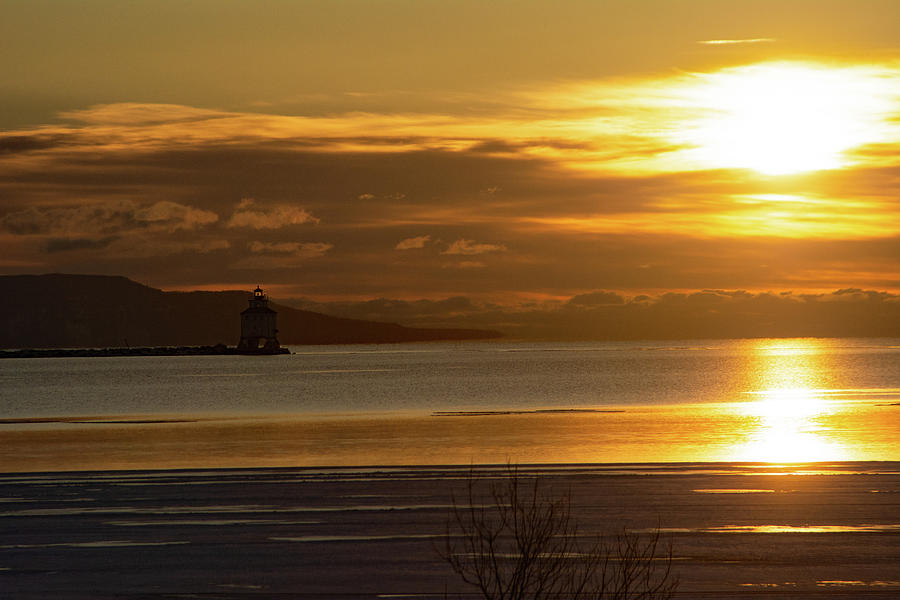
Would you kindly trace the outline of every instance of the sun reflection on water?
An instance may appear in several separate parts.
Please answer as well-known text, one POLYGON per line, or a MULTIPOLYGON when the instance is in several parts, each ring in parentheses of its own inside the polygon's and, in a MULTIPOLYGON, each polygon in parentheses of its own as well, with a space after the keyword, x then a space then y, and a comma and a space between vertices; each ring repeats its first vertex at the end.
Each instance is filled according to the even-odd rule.
POLYGON ((852 459, 844 446, 838 441, 828 418, 840 409, 841 400, 835 399, 826 382, 828 368, 825 364, 820 343, 816 340, 787 340, 778 342, 767 341, 756 348, 753 369, 756 389, 746 392, 753 400, 739 405, 738 411, 748 419, 749 429, 743 442, 735 450, 733 460, 755 462, 808 462, 846 460, 852 459))

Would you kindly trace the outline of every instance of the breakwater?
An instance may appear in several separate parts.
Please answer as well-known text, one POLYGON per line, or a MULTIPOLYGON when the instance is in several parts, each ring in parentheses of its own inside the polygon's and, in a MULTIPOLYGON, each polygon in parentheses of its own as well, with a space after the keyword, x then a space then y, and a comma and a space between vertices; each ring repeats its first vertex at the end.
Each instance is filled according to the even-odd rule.
POLYGON ((236 348, 221 344, 208 346, 172 346, 138 347, 46 349, 26 349, 4 350, 0 351, 0 358, 44 358, 67 357, 108 357, 131 356, 185 356, 208 355, 243 355, 250 354, 257 355, 290 354, 288 348, 282 348, 272 351, 240 351, 236 348))

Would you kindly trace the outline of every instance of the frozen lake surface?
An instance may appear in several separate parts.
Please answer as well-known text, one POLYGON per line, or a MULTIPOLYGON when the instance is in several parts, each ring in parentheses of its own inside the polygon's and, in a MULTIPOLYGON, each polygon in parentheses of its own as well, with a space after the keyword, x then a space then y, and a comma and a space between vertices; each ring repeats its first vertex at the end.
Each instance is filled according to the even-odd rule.
MULTIPOLYGON (((283 598, 354 600, 384 598, 443 598, 473 598, 433 550, 443 534, 452 489, 460 497, 465 487, 466 468, 407 468, 403 469, 274 469, 6 475, 0 479, 0 587, 9 598, 79 600, 128 597, 283 598)), ((623 527, 650 531, 659 525, 674 547, 675 567, 682 583, 677 598, 742 599, 900 598, 900 469, 899 463, 846 463, 825 465, 798 475, 795 468, 720 464, 581 465, 521 467, 523 477, 539 474, 550 489, 571 491, 574 514, 586 534, 611 533, 623 527)), ((503 466, 487 472, 503 473, 503 466)))

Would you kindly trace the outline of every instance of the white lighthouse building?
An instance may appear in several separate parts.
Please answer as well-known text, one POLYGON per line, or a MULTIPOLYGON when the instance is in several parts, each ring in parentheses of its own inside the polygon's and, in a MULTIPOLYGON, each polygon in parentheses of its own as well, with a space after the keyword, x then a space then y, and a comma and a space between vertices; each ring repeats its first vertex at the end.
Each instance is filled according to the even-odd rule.
POLYGON ((237 349, 239 353, 258 354, 274 354, 287 352, 281 348, 277 336, 278 331, 276 325, 277 312, 268 307, 268 298, 258 286, 249 301, 249 307, 241 312, 241 338, 237 349))

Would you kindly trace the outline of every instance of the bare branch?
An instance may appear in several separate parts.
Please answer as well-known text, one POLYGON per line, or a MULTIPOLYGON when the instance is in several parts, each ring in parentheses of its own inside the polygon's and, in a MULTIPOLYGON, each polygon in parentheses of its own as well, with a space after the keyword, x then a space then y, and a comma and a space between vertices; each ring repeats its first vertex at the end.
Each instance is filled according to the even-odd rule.
POLYGON ((582 537, 571 513, 571 496, 569 492, 553 495, 539 477, 523 478, 515 465, 508 465, 506 472, 485 487, 483 480, 470 468, 464 504, 453 495, 442 545, 436 546, 438 552, 462 580, 478 589, 485 600, 668 600, 674 595, 679 581, 672 571, 672 545, 661 549, 659 527, 648 537, 626 530, 611 539, 582 537))

